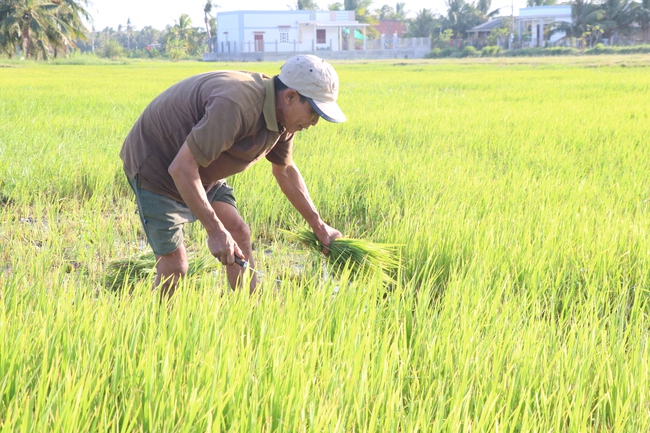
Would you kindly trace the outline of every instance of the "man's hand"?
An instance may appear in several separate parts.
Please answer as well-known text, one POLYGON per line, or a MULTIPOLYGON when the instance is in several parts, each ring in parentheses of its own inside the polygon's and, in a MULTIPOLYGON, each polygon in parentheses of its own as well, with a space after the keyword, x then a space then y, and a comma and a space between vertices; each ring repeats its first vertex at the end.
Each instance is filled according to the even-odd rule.
POLYGON ((240 248, 227 230, 223 229, 222 231, 216 231, 208 235, 208 247, 212 255, 220 262, 224 265, 232 266, 235 262, 235 256, 246 259, 240 248))
POLYGON ((334 239, 341 238, 342 234, 337 230, 330 226, 324 223, 322 223, 318 228, 314 229, 314 233, 315 233, 319 240, 324 246, 323 251, 322 251, 324 255, 329 255, 329 247, 334 239))

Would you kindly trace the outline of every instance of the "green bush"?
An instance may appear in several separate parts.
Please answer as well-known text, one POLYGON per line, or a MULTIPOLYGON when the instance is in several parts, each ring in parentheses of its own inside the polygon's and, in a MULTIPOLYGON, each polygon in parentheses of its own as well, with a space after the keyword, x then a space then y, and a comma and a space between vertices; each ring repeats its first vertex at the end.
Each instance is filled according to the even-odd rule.
POLYGON ((461 53, 461 57, 476 57, 480 55, 479 51, 473 46, 469 45, 464 47, 461 53))
POLYGON ((445 30, 436 37, 433 37, 432 42, 432 47, 434 48, 443 49, 449 46, 450 41, 453 36, 453 31, 450 29, 445 30))
POLYGON ((78 51, 73 51, 67 56, 56 58, 49 61, 48 63, 52 65, 95 65, 118 64, 129 64, 123 60, 117 61, 117 62, 107 58, 102 58, 96 54, 91 52, 87 52, 83 53, 78 51))
POLYGON ((578 50, 574 48, 570 47, 554 47, 552 48, 543 49, 549 53, 547 55, 555 56, 566 55, 572 55, 578 53, 578 50))
POLYGON ((448 47, 441 50, 441 57, 452 57, 456 58, 461 56, 461 51, 457 49, 448 47))
POLYGON ((183 41, 174 39, 176 40, 169 40, 166 45, 165 50, 167 57, 174 61, 178 61, 183 59, 186 57, 187 53, 186 45, 183 41))
POLYGON ((481 56, 486 57, 495 56, 499 55, 502 51, 500 47, 496 46, 486 46, 480 51, 481 56))
POLYGON ((152 48, 146 52, 148 57, 153 59, 162 57, 162 52, 159 50, 155 48, 152 48))
POLYGON ((600 43, 592 48, 586 51, 586 54, 594 55, 611 54, 643 54, 650 53, 650 45, 642 45, 621 47, 611 46, 606 46, 600 43))
POLYGON ((461 51, 448 47, 442 49, 438 48, 432 49, 424 58, 446 58, 450 57, 454 58, 461 57, 461 51))
POLYGON ((144 59, 149 58, 149 56, 147 50, 143 49, 133 49, 127 51, 127 57, 132 58, 144 59))
POLYGON ((124 48, 117 40, 111 39, 102 46, 98 52, 98 56, 111 59, 116 59, 124 56, 124 48))
POLYGON ((430 52, 425 55, 425 58, 437 58, 441 57, 440 54, 442 50, 439 48, 433 48, 430 52))
POLYGON ((473 46, 466 46, 462 51, 449 47, 441 48, 434 48, 426 56, 426 58, 445 58, 470 57, 481 56, 485 57, 496 56, 519 57, 580 55, 586 54, 591 55, 616 54, 646 54, 650 53, 650 45, 641 45, 620 47, 618 46, 606 46, 600 43, 590 49, 585 51, 570 47, 530 48, 525 48, 513 50, 504 50, 497 46, 486 46, 481 51, 477 51, 473 46))
POLYGON ((504 55, 510 57, 521 57, 544 56, 550 56, 573 55, 580 54, 580 51, 574 48, 568 47, 554 47, 552 48, 527 48, 515 50, 511 50, 504 52, 504 55))

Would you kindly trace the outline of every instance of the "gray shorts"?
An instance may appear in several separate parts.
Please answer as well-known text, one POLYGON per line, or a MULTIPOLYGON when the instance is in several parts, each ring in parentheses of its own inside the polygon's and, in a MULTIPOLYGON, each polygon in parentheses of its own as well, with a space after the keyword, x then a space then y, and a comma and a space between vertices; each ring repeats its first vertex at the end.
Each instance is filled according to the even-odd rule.
MULTIPOLYGON (((182 245, 184 241, 183 225, 198 220, 185 204, 138 187, 136 178, 128 180, 136 196, 138 212, 148 240, 155 254, 160 256, 170 254, 182 245)), ((227 185, 225 181, 219 181, 207 194, 209 203, 224 202, 236 207, 236 201, 231 187, 227 185)))

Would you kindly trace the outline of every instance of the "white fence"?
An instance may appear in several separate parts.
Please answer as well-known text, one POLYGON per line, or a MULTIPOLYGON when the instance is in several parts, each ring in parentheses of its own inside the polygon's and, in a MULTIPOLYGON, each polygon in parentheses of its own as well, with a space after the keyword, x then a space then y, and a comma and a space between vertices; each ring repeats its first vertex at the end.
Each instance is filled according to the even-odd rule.
POLYGON ((205 52, 218 53, 270 53, 293 52, 350 51, 396 50, 431 50, 431 42, 430 38, 410 38, 386 37, 382 36, 380 39, 372 40, 356 40, 354 46, 350 46, 348 40, 343 40, 340 48, 334 45, 336 41, 330 40, 326 45, 312 43, 311 50, 301 50, 299 42, 295 40, 288 43, 281 43, 278 41, 222 41, 218 42, 213 38, 205 44, 205 52))

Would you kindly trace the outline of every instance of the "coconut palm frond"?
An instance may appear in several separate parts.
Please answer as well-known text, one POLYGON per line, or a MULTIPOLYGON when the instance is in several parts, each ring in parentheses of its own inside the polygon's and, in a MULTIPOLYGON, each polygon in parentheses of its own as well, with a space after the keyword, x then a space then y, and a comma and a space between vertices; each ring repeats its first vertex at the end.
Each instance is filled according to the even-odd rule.
POLYGON ((58 52, 67 52, 70 48, 75 46, 74 41, 78 38, 84 40, 88 32, 82 19, 91 20, 91 16, 84 7, 89 3, 85 0, 5 0, 0 3, 0 35, 6 46, 0 47, 0 51, 11 55, 15 49, 15 45, 20 46, 24 57, 48 58, 52 53, 56 56, 58 52))

